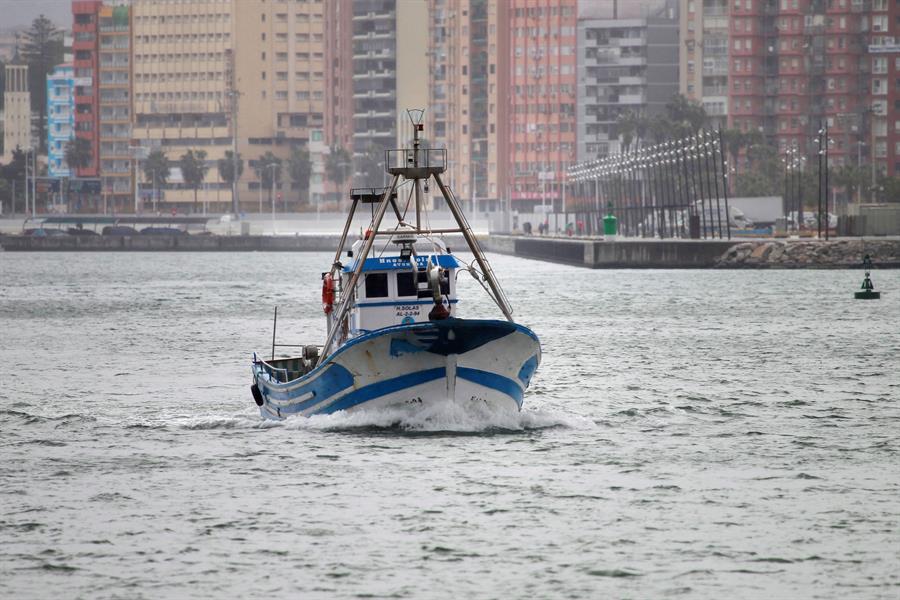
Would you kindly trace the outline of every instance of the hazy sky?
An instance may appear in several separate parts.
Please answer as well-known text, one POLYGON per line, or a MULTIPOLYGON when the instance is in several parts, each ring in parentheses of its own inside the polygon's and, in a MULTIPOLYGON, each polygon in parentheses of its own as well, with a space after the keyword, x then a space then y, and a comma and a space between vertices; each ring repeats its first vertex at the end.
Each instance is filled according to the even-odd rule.
POLYGON ((0 28, 4 29, 29 24, 42 13, 62 29, 70 29, 72 20, 71 13, 71 0, 0 0, 0 28))

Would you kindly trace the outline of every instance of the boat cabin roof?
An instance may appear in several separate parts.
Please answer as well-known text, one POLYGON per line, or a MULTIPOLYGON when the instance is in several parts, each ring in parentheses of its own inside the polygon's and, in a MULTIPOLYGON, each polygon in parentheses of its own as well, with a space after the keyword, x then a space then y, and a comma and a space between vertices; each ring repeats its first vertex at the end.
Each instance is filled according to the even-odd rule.
MULTIPOLYGON (((362 272, 381 271, 410 270, 411 266, 410 259, 397 256, 381 256, 383 257, 369 258, 364 261, 362 272)), ((423 269, 427 268, 429 256, 431 258, 431 262, 442 268, 449 269, 454 269, 460 267, 460 263, 455 256, 448 254, 431 254, 427 255, 418 255, 415 257, 418 268, 423 269)), ((345 273, 351 272, 356 268, 357 262, 355 260, 342 268, 345 273)))

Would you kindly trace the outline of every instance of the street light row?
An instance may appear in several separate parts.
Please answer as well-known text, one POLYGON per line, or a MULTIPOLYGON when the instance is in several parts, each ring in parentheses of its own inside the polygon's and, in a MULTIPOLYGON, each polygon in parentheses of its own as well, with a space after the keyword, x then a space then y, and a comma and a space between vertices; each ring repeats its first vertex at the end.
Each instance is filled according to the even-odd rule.
MULTIPOLYGON (((682 160, 697 160, 708 157, 715 157, 717 152, 722 155, 722 144, 720 132, 714 132, 710 130, 701 130, 696 134, 608 156, 604 158, 577 164, 568 169, 568 180, 574 182, 590 181, 644 169, 666 165, 673 165, 682 160)), ((723 165, 727 167, 727 161, 723 160, 723 165)))

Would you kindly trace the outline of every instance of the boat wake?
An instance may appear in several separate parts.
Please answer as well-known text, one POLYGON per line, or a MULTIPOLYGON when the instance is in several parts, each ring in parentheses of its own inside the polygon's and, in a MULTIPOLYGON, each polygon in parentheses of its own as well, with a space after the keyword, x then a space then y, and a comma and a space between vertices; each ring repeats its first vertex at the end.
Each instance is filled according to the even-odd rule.
POLYGON ((304 430, 329 432, 433 434, 438 433, 485 434, 515 433, 555 428, 582 429, 595 426, 591 420, 557 411, 530 409, 519 411, 494 408, 484 405, 479 406, 448 401, 436 404, 418 407, 390 407, 317 415, 301 419, 289 419, 284 421, 260 420, 256 417, 245 415, 192 417, 186 422, 179 423, 183 428, 196 430, 217 429, 269 429, 304 430))

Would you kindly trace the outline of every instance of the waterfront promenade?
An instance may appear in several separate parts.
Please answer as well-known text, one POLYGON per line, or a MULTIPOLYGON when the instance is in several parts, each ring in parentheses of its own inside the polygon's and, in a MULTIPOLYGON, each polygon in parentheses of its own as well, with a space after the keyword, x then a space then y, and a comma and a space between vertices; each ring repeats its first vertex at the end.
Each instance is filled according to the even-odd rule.
MULTIPOLYGON (((900 268, 900 237, 836 238, 828 241, 811 238, 745 238, 696 240, 631 238, 573 237, 562 235, 531 235, 488 233, 488 220, 475 218, 471 221, 476 234, 489 252, 590 268, 843 268, 859 266, 865 254, 871 254, 875 265, 881 268, 900 268)), ((22 230, 40 225, 24 218, 0 219, 0 246, 6 251, 128 251, 235 252, 255 251, 278 252, 335 251, 339 242, 343 216, 336 213, 308 214, 278 214, 273 222, 271 215, 248 215, 242 222, 211 216, 203 231, 185 235, 158 234, 148 235, 53 235, 45 236, 21 235, 22 230)), ((362 234, 369 221, 368 210, 358 212, 350 232, 351 240, 362 234)), ((431 215, 431 227, 438 228, 450 226, 449 215, 438 212, 431 215)), ((451 247, 463 247, 461 236, 446 236, 451 247)))

